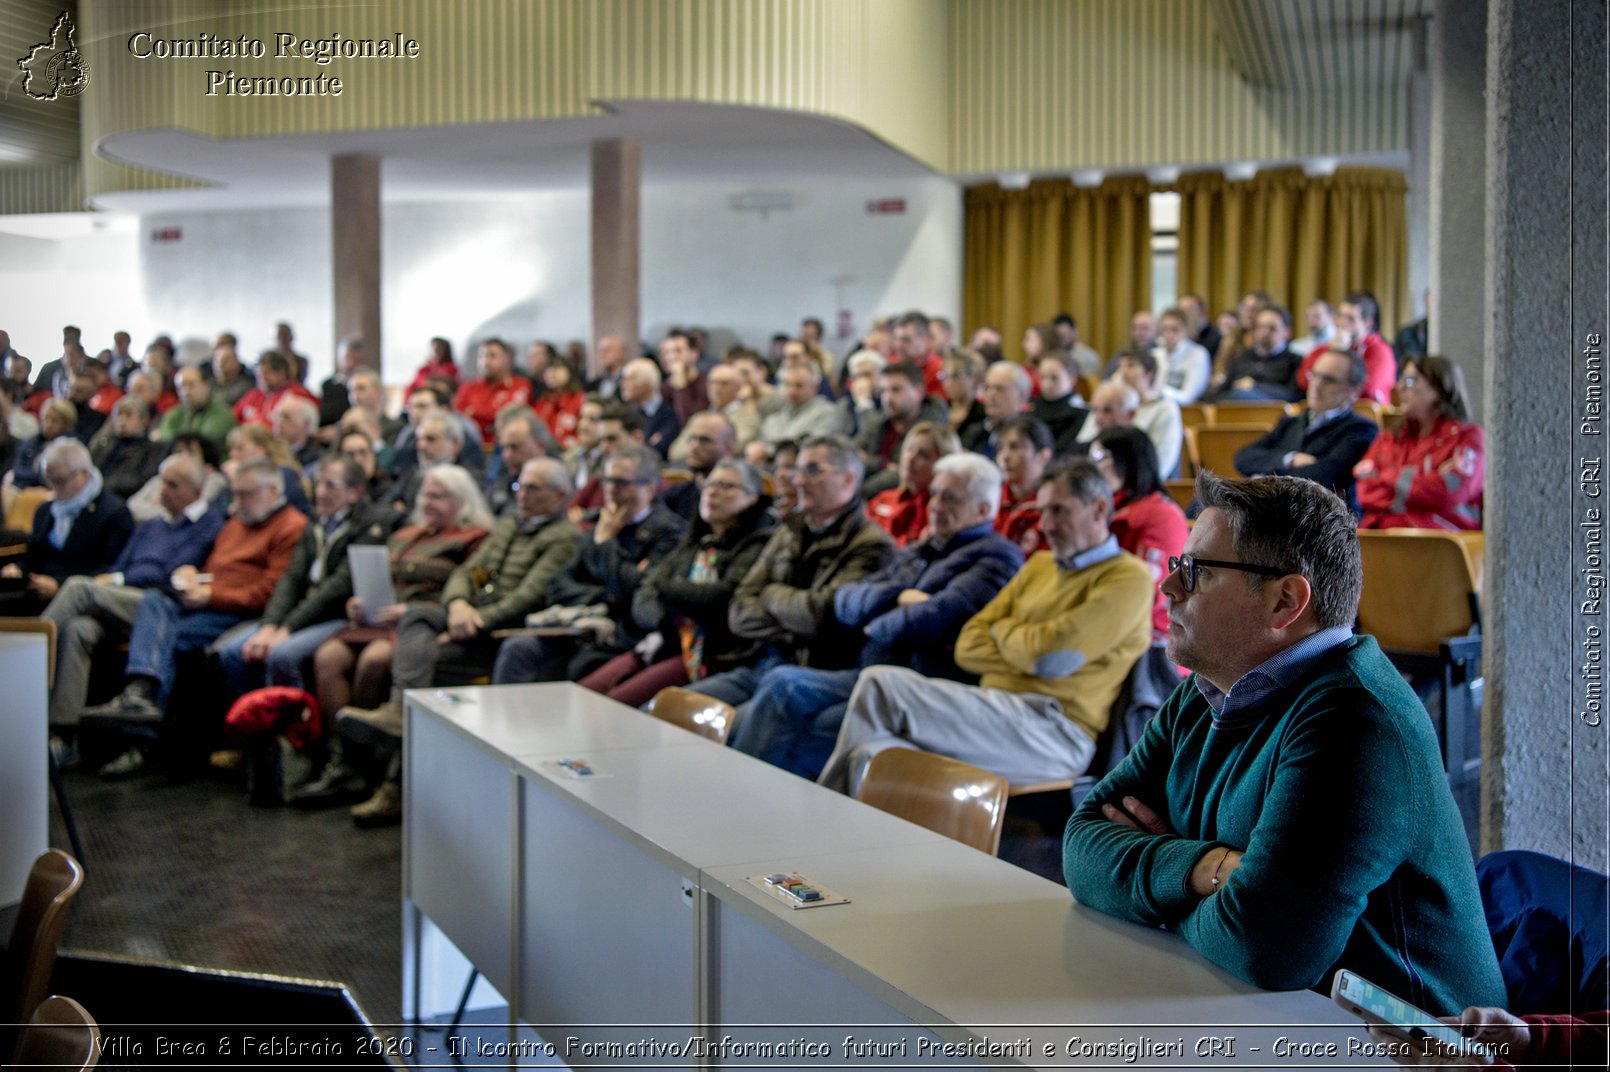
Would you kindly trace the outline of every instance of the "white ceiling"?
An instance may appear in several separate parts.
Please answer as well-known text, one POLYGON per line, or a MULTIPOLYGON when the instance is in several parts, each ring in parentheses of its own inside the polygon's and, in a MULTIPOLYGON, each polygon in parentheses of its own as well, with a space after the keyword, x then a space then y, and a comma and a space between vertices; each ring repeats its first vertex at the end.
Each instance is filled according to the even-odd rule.
POLYGON ((705 104, 640 102, 610 107, 612 114, 586 118, 218 141, 179 130, 146 131, 109 137, 99 147, 110 159, 211 183, 210 189, 122 192, 101 196, 95 206, 104 210, 145 213, 164 210, 206 211, 329 204, 329 159, 343 154, 371 154, 382 158, 383 199, 396 203, 520 195, 536 191, 581 188, 587 184, 591 143, 619 137, 642 145, 642 180, 646 186, 720 182, 739 189, 850 175, 893 179, 932 176, 935 172, 857 127, 841 121, 766 109, 705 104))

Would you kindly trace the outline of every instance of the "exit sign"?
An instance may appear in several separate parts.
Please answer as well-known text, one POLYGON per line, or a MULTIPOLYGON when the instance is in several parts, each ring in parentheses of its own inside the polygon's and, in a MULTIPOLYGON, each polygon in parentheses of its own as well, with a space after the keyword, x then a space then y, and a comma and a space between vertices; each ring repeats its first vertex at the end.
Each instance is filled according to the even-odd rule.
POLYGON ((906 210, 906 201, 902 198, 894 198, 890 199, 872 200, 866 202, 866 213, 870 215, 885 214, 903 214, 906 210))
POLYGON ((182 240, 182 229, 178 227, 155 228, 151 233, 151 240, 157 243, 176 242, 182 240))

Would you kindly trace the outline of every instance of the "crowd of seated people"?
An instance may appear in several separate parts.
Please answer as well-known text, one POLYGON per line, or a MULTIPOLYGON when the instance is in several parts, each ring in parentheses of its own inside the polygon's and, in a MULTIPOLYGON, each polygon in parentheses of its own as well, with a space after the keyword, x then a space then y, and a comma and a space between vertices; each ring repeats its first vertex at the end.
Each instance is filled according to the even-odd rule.
MULTIPOLYGON (((1068 882, 1104 910, 1177 927, 1217 964, 1263 985, 1314 985, 1344 949, 1361 950, 1377 981, 1441 1013, 1499 1001, 1482 960, 1453 940, 1443 952, 1401 948, 1379 920, 1383 882, 1400 880, 1422 926, 1462 940, 1467 879, 1452 845, 1434 743, 1399 724, 1419 703, 1392 683, 1371 640, 1351 636, 1358 564, 1339 543, 1356 525, 1479 528, 1482 438, 1468 419, 1458 367, 1432 356, 1397 364, 1377 331, 1374 298, 1352 292, 1301 358, 1290 351, 1291 314, 1255 292, 1219 330, 1191 294, 1155 320, 1142 310, 1108 369, 1062 316, 1028 329, 1016 355, 987 327, 955 350, 951 326, 913 312, 875 324, 841 365, 808 322, 766 354, 737 345, 718 357, 699 329, 670 330, 655 351, 601 338, 588 382, 576 348, 482 340, 466 368, 435 338, 393 413, 359 340, 343 340, 333 374, 311 392, 288 328, 249 370, 233 337, 219 337, 209 360, 175 370, 171 340, 89 358, 76 331, 30 384, 3 337, 9 390, 0 395, 8 498, 46 493, 0 576, 10 611, 54 619, 63 635, 50 717, 59 757, 71 761, 88 725, 164 726, 184 652, 208 652, 235 696, 269 684, 304 689, 326 716, 312 779, 289 794, 301 808, 349 805, 359 826, 399 821, 401 692, 442 683, 571 681, 636 706, 678 683, 735 705, 734 747, 828 786, 853 792, 874 753, 889 746, 930 749, 998 771, 1016 784, 1073 779, 1085 770, 1131 673, 1150 661, 1184 682, 1159 716, 1167 738, 1150 735, 1081 810, 1068 834, 1068 882), (1182 404, 1299 397, 1308 403, 1235 458, 1245 485, 1202 476, 1202 516, 1193 530, 1162 484, 1182 468, 1182 404), (1411 838, 1378 815, 1379 830, 1342 829, 1312 801, 1354 792, 1389 752, 1411 838), (348 548, 386 546, 397 603, 367 608, 355 599, 348 548), (1306 825, 1341 840, 1383 837, 1392 854, 1333 844, 1311 872, 1260 851, 1265 838, 1319 850, 1306 825), (1330 757, 1288 773, 1280 742, 1249 714, 1279 703, 1281 719, 1330 757), (91 658, 119 642, 130 646, 118 694, 91 707, 91 658), (1251 774, 1220 754, 1209 732, 1248 735, 1266 764, 1251 774), (1394 385, 1403 424, 1387 434, 1353 408, 1360 397, 1391 401, 1394 385), (1367 697, 1358 735, 1315 722, 1313 712, 1367 697), (1282 791, 1283 814, 1254 806, 1251 789, 1289 777, 1321 792, 1282 791), (1296 948, 1277 970, 1237 952, 1252 940, 1296 948), (1211 783, 1235 808, 1214 820, 1199 798, 1211 783)), ((103 767, 109 777, 140 771, 148 758, 138 742, 103 767)))

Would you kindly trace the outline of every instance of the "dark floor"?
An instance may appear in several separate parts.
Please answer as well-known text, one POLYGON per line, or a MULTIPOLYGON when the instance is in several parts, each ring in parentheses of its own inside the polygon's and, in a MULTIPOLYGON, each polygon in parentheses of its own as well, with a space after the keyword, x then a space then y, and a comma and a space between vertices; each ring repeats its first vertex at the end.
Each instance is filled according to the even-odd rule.
MULTIPOLYGON (((247 806, 243 784, 213 776, 173 785, 156 775, 106 783, 88 772, 67 772, 65 784, 84 847, 86 882, 72 909, 63 948, 201 966, 344 982, 373 1023, 396 1023, 400 1018, 400 829, 356 830, 344 809, 312 813, 247 806)), ((68 846, 59 815, 52 809, 51 844, 68 846)))

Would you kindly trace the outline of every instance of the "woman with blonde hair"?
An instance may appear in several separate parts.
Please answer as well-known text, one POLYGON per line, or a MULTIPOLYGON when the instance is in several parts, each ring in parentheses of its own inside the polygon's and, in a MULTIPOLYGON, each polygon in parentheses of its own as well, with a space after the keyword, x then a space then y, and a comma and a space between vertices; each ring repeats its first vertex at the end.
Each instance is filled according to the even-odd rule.
POLYGON ((221 468, 226 478, 232 478, 235 469, 242 463, 257 458, 267 458, 280 468, 284 477, 286 501, 308 517, 314 516, 303 474, 287 444, 275 436, 267 426, 250 423, 236 426, 226 437, 227 458, 221 468))

